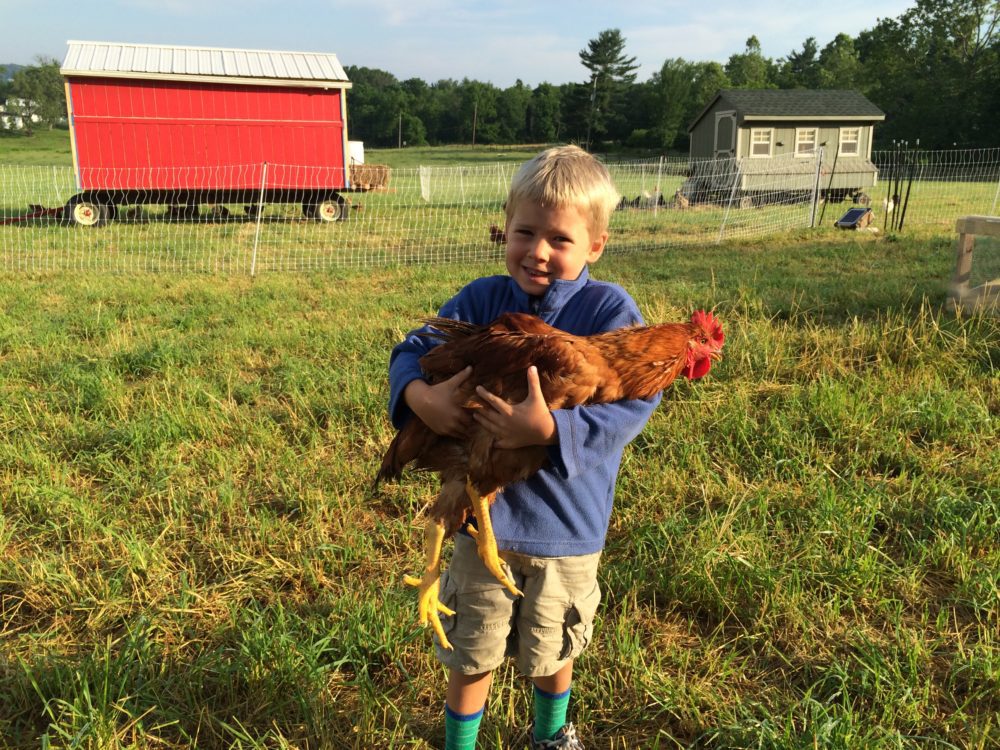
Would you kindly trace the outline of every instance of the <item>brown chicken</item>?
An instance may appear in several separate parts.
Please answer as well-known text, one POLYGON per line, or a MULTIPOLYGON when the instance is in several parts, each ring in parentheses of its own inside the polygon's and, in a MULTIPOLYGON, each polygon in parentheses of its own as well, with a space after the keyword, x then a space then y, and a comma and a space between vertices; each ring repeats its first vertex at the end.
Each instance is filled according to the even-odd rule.
MULTIPOLYGON (((443 341, 419 360, 429 383, 443 382, 471 364, 473 373, 463 382, 461 393, 467 409, 483 408, 474 391, 478 384, 512 404, 527 398, 527 367, 535 364, 547 406, 551 411, 578 405, 651 397, 671 384, 679 374, 694 379, 704 376, 721 353, 724 337, 721 325, 712 314, 697 310, 688 322, 626 328, 590 336, 574 336, 554 328, 534 316, 508 312, 486 326, 439 318, 427 320, 433 331, 427 335, 443 341)), ((515 596, 521 593, 502 569, 488 509, 501 487, 529 477, 548 463, 545 446, 499 449, 488 431, 474 423, 466 439, 438 435, 414 415, 396 435, 385 454, 375 481, 399 477, 404 467, 413 463, 417 469, 435 471, 440 475, 441 489, 431 506, 425 530, 426 567, 420 580, 406 575, 406 583, 419 587, 419 615, 421 624, 431 623, 443 647, 451 648, 440 624, 439 614, 454 614, 438 600, 442 544, 474 514, 478 529, 468 529, 475 536, 481 559, 494 576, 515 596)))

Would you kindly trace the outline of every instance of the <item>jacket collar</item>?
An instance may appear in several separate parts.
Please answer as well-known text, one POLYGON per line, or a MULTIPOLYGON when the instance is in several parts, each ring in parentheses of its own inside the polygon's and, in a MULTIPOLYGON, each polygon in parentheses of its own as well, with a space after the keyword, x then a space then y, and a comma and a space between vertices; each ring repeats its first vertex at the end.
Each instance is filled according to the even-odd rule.
POLYGON ((573 280, 557 279, 552 281, 544 293, 539 297, 531 296, 524 292, 513 278, 509 278, 514 296, 520 308, 544 319, 550 314, 563 308, 570 298, 586 286, 589 280, 589 267, 585 265, 578 277, 573 280))

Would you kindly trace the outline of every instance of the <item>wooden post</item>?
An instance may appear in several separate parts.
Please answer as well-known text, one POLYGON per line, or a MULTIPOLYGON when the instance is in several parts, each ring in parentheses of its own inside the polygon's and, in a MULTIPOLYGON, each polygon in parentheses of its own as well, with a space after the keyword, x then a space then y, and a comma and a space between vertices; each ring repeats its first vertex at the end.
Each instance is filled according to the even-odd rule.
POLYGON ((948 306, 952 309, 963 308, 972 310, 978 308, 988 309, 995 313, 1000 313, 1000 279, 994 279, 970 289, 970 285, 975 235, 1000 237, 1000 218, 985 216, 968 216, 959 218, 956 223, 956 230, 959 235, 956 245, 956 263, 950 287, 948 306))

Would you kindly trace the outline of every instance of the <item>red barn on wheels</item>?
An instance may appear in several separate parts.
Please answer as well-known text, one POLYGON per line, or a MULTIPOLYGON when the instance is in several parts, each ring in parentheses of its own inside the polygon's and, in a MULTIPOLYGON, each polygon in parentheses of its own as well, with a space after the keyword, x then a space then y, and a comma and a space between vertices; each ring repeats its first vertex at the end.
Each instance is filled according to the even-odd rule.
POLYGON ((192 219, 204 203, 226 212, 225 203, 242 203, 252 216, 266 203, 300 203, 305 216, 322 222, 346 219, 348 204, 343 194, 372 188, 352 182, 347 130, 346 90, 352 87, 335 54, 71 41, 63 66, 73 156, 79 192, 66 203, 65 218, 80 225, 95 226, 114 219, 121 206, 155 204, 171 206, 169 216, 192 219))

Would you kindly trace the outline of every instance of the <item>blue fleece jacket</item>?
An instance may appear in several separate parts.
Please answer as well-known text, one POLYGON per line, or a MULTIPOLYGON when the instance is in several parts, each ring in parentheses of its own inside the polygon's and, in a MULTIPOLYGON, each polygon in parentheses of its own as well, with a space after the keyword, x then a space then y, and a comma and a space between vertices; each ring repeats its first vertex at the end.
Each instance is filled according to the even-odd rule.
MULTIPOLYGON (((499 548, 542 557, 557 557, 589 554, 603 549, 612 508, 616 479, 624 447, 641 431, 660 399, 659 395, 649 400, 629 400, 552 411, 558 431, 558 444, 549 447, 550 465, 528 479, 508 486, 499 494, 490 512, 499 548)), ((576 280, 555 280, 541 298, 528 296, 510 276, 484 277, 471 282, 441 308, 440 316, 480 324, 488 323, 504 312, 532 312, 550 325, 576 335, 589 335, 643 322, 637 306, 625 290, 618 285, 591 280, 586 267, 576 280)), ((412 414, 402 395, 410 381, 423 377, 418 360, 435 342, 412 332, 391 351, 389 416, 399 429, 412 414)))

